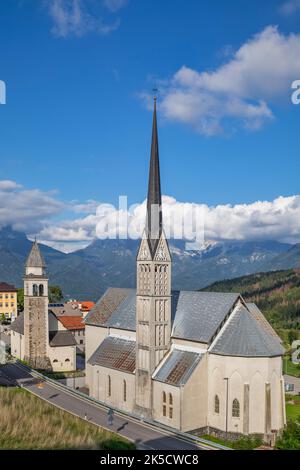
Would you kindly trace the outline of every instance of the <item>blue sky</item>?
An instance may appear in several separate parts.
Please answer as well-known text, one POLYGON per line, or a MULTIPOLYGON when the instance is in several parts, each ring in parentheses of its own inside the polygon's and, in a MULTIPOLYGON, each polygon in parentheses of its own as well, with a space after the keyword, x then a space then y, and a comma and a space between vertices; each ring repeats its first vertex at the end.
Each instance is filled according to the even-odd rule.
MULTIPOLYGON (((204 83, 203 73, 219 72, 217 87, 223 79, 222 66, 232 63, 238 50, 250 41, 258 48, 263 41, 257 36, 273 25, 278 27, 270 32, 271 41, 280 42, 289 49, 289 36, 300 34, 300 6, 298 1, 224 0, 207 1, 181 0, 42 0, 12 0, 0 3, 0 40, 1 48, 0 79, 5 81, 7 89, 7 104, 0 106, 0 179, 13 181, 25 191, 34 189, 64 204, 74 201, 83 202, 91 199, 116 204, 119 194, 127 194, 130 203, 141 202, 145 198, 150 146, 151 116, 147 100, 155 83, 160 88, 159 105, 159 133, 163 192, 179 200, 211 205, 224 204, 248 204, 260 200, 271 201, 279 196, 290 196, 299 194, 299 137, 300 106, 291 105, 291 80, 300 79, 300 66, 292 66, 293 57, 285 64, 273 63, 267 71, 257 68, 257 76, 248 81, 246 76, 237 97, 230 87, 217 94, 204 83), (203 88, 207 114, 200 112, 203 88), (281 81, 280 67, 291 69, 281 81), (274 86, 272 66, 280 83, 274 86), (197 80, 201 81, 201 94, 195 85, 197 80), (180 81, 176 74, 181 70, 180 81), (223 118, 218 117, 227 109, 223 118)), ((66 207, 53 213, 56 218, 74 217, 74 211, 66 207)))

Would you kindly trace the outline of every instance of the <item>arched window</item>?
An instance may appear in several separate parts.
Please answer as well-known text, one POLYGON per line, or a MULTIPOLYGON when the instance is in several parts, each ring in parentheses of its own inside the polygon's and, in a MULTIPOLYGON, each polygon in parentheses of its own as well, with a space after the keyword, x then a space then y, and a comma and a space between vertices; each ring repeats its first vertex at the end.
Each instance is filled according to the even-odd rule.
POLYGON ((173 417, 173 397, 171 393, 169 393, 169 418, 172 419, 173 417))
POLYGON ((126 380, 123 380, 123 401, 126 402, 127 400, 127 387, 126 380))
POLYGON ((39 296, 43 296, 44 294, 44 287, 41 283, 39 286, 39 296))
POLYGON ((111 395, 111 378, 109 374, 108 376, 108 397, 112 396, 111 395))
POLYGON ((53 363, 57 363, 58 361, 59 360, 55 359, 54 358, 53 363))
POLYGON ((240 405, 238 400, 236 399, 234 399, 232 405, 232 417, 240 417, 240 405))
POLYGON ((162 398, 163 404, 163 415, 165 418, 167 413, 166 398, 166 394, 163 390, 162 398))
POLYGON ((218 395, 215 395, 214 403, 214 407, 215 413, 219 414, 220 408, 220 403, 218 395))
POLYGON ((38 296, 38 285, 37 284, 33 284, 33 296, 38 296))
POLYGON ((70 359, 66 358, 68 359, 65 359, 65 362, 70 362, 70 359))

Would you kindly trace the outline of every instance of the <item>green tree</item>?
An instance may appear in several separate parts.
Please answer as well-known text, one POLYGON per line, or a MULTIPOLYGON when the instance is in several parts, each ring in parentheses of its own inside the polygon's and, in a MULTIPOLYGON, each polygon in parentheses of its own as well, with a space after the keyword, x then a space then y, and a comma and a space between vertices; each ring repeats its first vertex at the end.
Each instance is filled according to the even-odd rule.
POLYGON ((288 421, 286 428, 284 429, 280 438, 276 442, 276 448, 283 450, 300 450, 300 415, 294 420, 288 421))
POLYGON ((54 303, 61 302, 63 299, 63 294, 62 290, 59 285, 55 285, 53 286, 49 286, 49 303, 54 303))
MULTIPOLYGON (((49 286, 49 303, 54 303, 61 302, 63 299, 63 294, 62 290, 59 286, 55 285, 53 286, 49 286)), ((18 309, 19 311, 23 311, 24 307, 24 290, 25 289, 22 288, 18 289, 17 297, 18 305, 18 309)))
POLYGON ((294 330, 290 330, 288 333, 288 340, 290 345, 292 345, 293 341, 298 339, 298 334, 294 330))
POLYGON ((24 307, 24 288, 19 288, 17 292, 17 301, 18 311, 23 311, 24 307))
POLYGON ((0 321, 1 324, 4 324, 6 322, 6 318, 4 314, 4 312, 1 316, 0 321))

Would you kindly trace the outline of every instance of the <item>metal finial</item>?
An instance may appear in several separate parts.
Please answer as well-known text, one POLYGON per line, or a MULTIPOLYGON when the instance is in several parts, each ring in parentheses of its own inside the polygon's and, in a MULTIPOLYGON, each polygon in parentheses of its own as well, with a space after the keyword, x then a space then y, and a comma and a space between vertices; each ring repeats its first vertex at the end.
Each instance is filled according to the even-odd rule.
POLYGON ((157 100, 157 96, 158 88, 154 87, 152 90, 154 94, 154 97, 153 98, 155 102, 157 100))

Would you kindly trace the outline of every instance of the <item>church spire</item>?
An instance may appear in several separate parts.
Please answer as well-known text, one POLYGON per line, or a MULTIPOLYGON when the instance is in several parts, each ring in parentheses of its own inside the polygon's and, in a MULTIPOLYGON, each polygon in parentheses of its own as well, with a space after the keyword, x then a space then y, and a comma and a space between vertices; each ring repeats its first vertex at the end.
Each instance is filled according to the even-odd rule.
POLYGON ((157 124, 156 107, 156 95, 154 98, 154 108, 153 115, 152 136, 151 151, 150 162, 149 177, 148 188, 147 207, 146 230, 146 237, 148 241, 150 250, 153 256, 162 232, 162 212, 161 189, 160 179, 159 154, 157 124))
POLYGON ((44 259, 40 251, 36 238, 35 238, 34 242, 33 242, 31 250, 28 257, 26 261, 25 267, 28 268, 32 267, 37 268, 43 268, 43 270, 46 266, 44 259))

